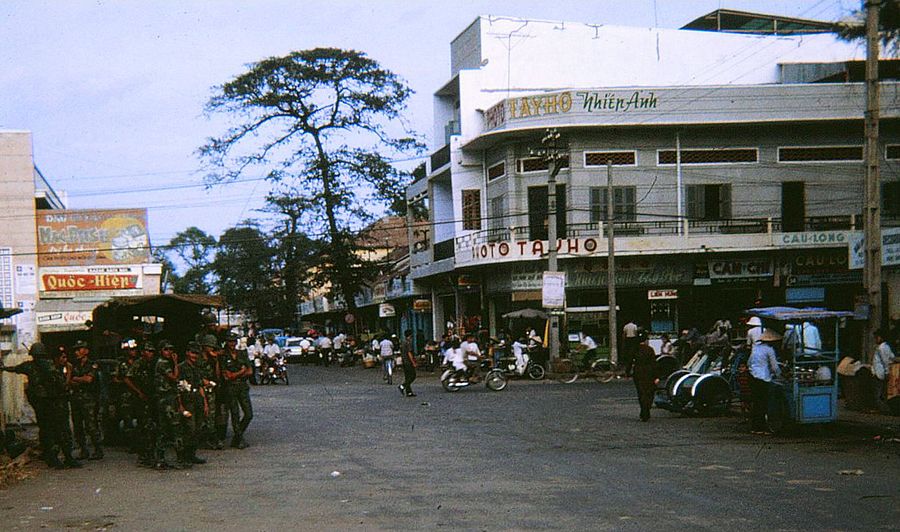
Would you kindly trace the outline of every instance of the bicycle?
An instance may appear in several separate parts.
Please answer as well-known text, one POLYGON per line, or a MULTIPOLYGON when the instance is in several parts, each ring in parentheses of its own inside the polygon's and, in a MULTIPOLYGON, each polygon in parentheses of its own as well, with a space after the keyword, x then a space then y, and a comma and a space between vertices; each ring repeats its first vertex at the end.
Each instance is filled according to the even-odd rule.
POLYGON ((575 382, 579 377, 592 378, 602 383, 607 383, 619 377, 616 364, 607 359, 595 359, 586 367, 573 360, 566 358, 562 358, 557 361, 556 366, 555 379, 559 382, 567 384, 575 382))

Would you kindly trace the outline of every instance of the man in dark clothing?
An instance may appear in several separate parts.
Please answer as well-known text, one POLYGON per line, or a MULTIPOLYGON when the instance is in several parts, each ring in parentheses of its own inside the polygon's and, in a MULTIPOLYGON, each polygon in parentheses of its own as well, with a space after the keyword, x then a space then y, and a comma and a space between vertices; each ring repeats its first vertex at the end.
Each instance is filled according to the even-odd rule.
POLYGON ((71 398, 72 418, 75 439, 80 449, 79 459, 88 458, 92 460, 102 459, 104 455, 101 445, 101 435, 98 422, 99 408, 98 365, 89 358, 90 350, 85 342, 79 341, 74 344, 76 360, 72 368, 71 386, 72 392, 71 398), (86 441, 89 436, 94 451, 88 455, 86 441))
POLYGON ((49 360, 49 354, 43 343, 34 343, 28 351, 33 360, 24 362, 14 367, 4 367, 0 369, 28 376, 26 396, 34 411, 39 429, 39 439, 42 450, 42 457, 49 466, 56 469, 81 467, 80 463, 73 459, 71 436, 69 429, 69 412, 66 397, 67 392, 66 388, 71 369, 65 351, 57 351, 53 361, 49 360), (59 452, 63 453, 64 461, 59 460, 59 452))
POLYGON ((154 466, 154 453, 156 436, 157 420, 155 396, 155 384, 156 348, 150 344, 145 344, 141 350, 141 357, 128 368, 123 380, 133 397, 133 414, 137 422, 137 430, 135 434, 135 445, 138 449, 139 459, 139 465, 148 466, 154 466))
POLYGON ((414 397, 417 395, 412 391, 411 384, 416 378, 416 364, 415 355, 413 350, 412 333, 410 330, 406 330, 400 346, 399 353, 404 375, 404 382, 399 385, 400 392, 407 397, 414 397))
POLYGON ((248 379, 254 373, 245 351, 236 350, 236 338, 230 337, 227 341, 222 363, 222 371, 224 379, 223 394, 228 404, 228 409, 230 413, 233 435, 230 446, 236 448, 242 449, 247 446, 243 436, 253 416, 252 404, 250 400, 248 379))
POLYGON ((650 410, 655 391, 656 371, 655 363, 656 357, 655 351, 647 344, 647 337, 645 333, 640 333, 637 338, 639 342, 635 356, 629 362, 626 371, 632 375, 637 392, 640 408, 640 419, 645 422, 650 420, 650 410))
POLYGON ((203 369, 199 362, 201 347, 195 342, 189 342, 186 350, 185 359, 179 366, 180 379, 179 384, 181 403, 187 412, 183 414, 184 439, 183 452, 179 459, 179 464, 188 467, 193 464, 203 464, 207 461, 196 456, 199 438, 202 431, 201 420, 208 419, 211 414, 207 400, 207 395, 203 385, 203 369))

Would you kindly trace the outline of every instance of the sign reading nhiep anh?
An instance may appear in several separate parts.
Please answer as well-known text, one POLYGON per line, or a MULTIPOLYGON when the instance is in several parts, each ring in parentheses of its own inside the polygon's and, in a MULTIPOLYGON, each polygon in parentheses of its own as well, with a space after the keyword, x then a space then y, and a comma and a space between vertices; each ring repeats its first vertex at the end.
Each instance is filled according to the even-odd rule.
POLYGON ((38 210, 36 224, 38 260, 38 266, 72 266, 126 264, 141 264, 149 261, 149 244, 146 209, 113 209, 109 210, 38 210))

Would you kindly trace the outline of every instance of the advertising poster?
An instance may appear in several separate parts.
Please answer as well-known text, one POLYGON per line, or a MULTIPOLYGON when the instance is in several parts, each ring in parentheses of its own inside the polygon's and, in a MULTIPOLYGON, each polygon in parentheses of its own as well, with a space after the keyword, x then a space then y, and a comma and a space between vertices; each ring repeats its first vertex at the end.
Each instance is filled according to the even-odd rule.
POLYGON ((149 239, 147 229, 147 209, 111 209, 107 210, 38 210, 36 223, 38 260, 39 267, 129 264, 138 264, 149 262, 149 239))

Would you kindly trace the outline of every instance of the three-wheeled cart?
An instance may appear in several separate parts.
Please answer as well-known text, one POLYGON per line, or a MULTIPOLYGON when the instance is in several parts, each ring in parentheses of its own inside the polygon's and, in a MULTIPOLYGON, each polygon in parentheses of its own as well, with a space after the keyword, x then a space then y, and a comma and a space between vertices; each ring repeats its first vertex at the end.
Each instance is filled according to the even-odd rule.
POLYGON ((834 422, 837 418, 838 384, 837 365, 840 359, 840 332, 843 321, 854 314, 848 311, 836 311, 819 308, 766 307, 750 309, 746 313, 760 318, 765 326, 785 336, 778 352, 782 372, 780 377, 772 380, 767 411, 767 420, 770 430, 775 433, 782 432, 792 424, 809 424, 834 422))

